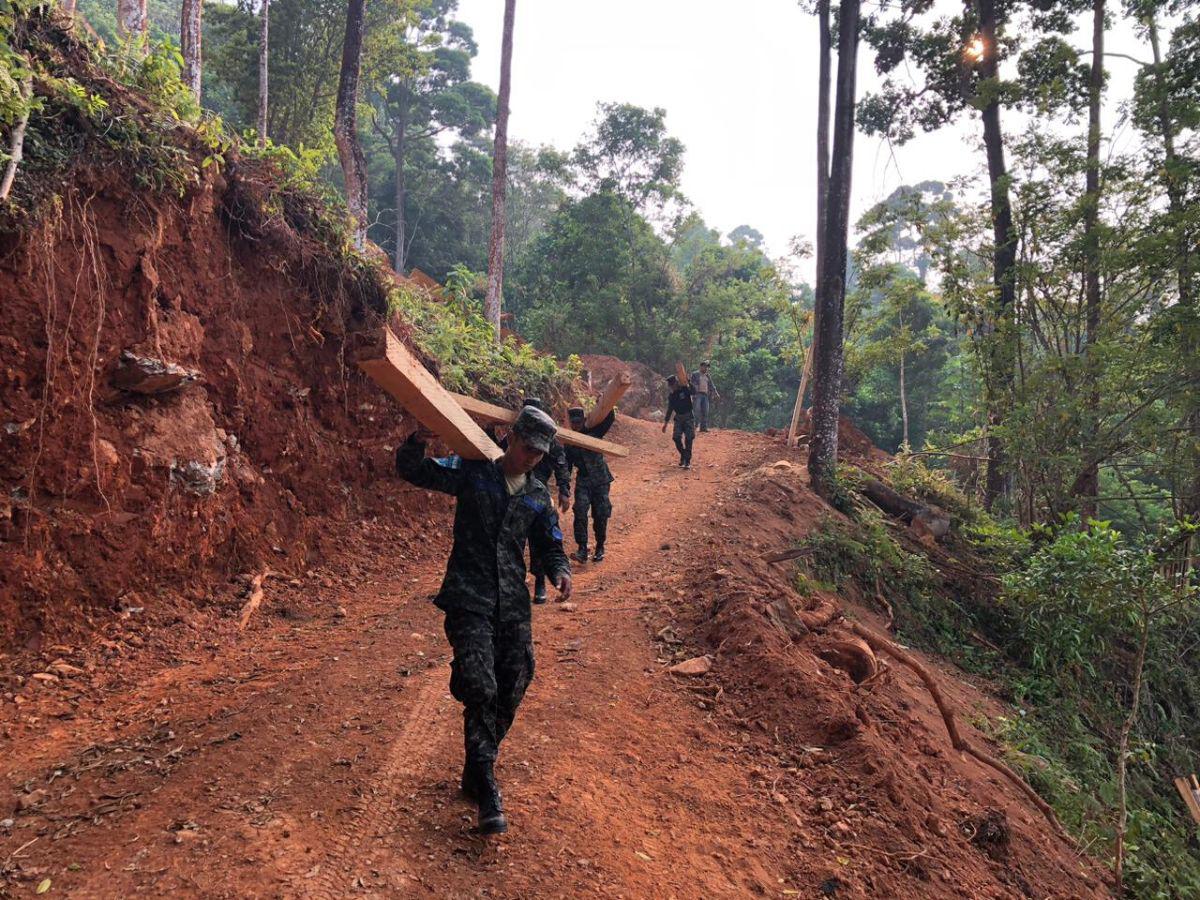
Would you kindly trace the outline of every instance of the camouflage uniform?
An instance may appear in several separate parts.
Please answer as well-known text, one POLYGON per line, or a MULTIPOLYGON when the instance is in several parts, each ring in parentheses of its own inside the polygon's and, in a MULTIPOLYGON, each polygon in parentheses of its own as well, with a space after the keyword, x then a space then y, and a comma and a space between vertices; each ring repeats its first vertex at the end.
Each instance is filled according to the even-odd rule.
POLYGON ((446 613, 445 632, 454 652, 450 685, 452 695, 464 705, 464 736, 468 763, 492 762, 534 673, 530 618, 530 595, 526 586, 525 547, 527 540, 554 582, 571 571, 562 547, 562 536, 547 487, 530 474, 523 488, 510 497, 499 463, 459 459, 425 459, 425 445, 411 437, 395 454, 398 474, 417 486, 456 496, 454 543, 436 605, 446 613))
MULTIPOLYGON (((607 524, 613 510, 609 496, 611 483, 614 479, 602 453, 569 446, 566 452, 567 462, 577 470, 574 505, 574 538, 579 548, 584 549, 588 546, 588 513, 591 509, 597 549, 602 548, 606 542, 607 524)), ((593 427, 580 429, 583 433, 596 438, 603 438, 615 422, 615 411, 611 411, 606 418, 593 427)))
MULTIPOLYGON (((570 495, 571 470, 563 446, 555 439, 550 442, 550 448, 532 473, 548 489, 552 473, 556 482, 559 498, 565 498, 570 495)), ((541 579, 545 573, 541 559, 536 553, 530 552, 530 572, 541 579)))

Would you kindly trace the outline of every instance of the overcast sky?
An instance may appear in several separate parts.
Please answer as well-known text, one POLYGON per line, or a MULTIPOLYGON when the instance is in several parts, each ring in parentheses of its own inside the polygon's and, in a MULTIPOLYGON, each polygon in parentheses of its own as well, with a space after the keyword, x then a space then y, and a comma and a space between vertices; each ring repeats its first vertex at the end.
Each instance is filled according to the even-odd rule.
MULTIPOLYGON (((815 215, 815 136, 817 56, 815 17, 803 13, 796 0, 746 0, 734 6, 723 0, 609 0, 602 4, 570 0, 518 0, 516 11, 509 139, 567 149, 575 145, 594 119, 596 102, 611 101, 666 108, 668 130, 687 146, 681 187, 709 223, 725 234, 743 222, 762 231, 773 256, 784 253, 793 234, 813 239, 815 215)), ((982 164, 979 121, 976 115, 938 133, 921 137, 894 151, 878 139, 856 135, 852 219, 901 184, 978 172, 982 164)), ((480 50, 474 66, 475 79, 497 87, 504 0, 460 0, 459 18, 473 27, 480 50)), ((1126 94, 1135 66, 1116 58, 1109 63, 1114 101, 1126 94)), ((875 84, 869 48, 860 49, 859 96, 875 84)), ((1141 53, 1127 27, 1109 38, 1109 48, 1141 53)), ((1086 46, 1091 28, 1071 40, 1077 46, 1086 46)), ((1021 127, 1016 117, 1008 115, 1006 126, 1021 127)))

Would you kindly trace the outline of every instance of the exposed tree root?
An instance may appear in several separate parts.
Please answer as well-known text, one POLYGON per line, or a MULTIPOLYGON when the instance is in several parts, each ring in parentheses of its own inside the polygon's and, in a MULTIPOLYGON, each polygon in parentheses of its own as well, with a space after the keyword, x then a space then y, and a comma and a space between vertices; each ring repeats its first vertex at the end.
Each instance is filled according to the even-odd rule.
POLYGON ((884 636, 875 633, 858 623, 850 623, 851 630, 865 641, 876 652, 886 653, 916 673, 929 691, 942 716, 953 746, 956 750, 967 754, 1003 775, 1016 786, 1042 814, 1060 836, 1078 851, 1079 845, 1064 829, 1053 810, 1016 772, 999 760, 967 743, 958 730, 953 711, 946 702, 937 683, 930 672, 912 656, 884 636))
POLYGON ((271 574, 269 570, 265 570, 264 572, 254 577, 251 583, 248 598, 241 611, 239 623, 239 631, 244 631, 248 624, 251 617, 263 600, 264 594, 262 587, 263 581, 271 574))

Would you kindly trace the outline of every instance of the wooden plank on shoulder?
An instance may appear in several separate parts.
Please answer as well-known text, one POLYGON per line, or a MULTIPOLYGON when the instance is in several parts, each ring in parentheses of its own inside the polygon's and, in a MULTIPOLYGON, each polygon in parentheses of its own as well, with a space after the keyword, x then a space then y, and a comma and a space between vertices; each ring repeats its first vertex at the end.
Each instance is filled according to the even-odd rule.
POLYGON ((616 406, 632 384, 632 376, 626 371, 622 371, 607 387, 600 399, 585 420, 585 426, 591 428, 603 421, 616 406))
POLYGON ((1200 801, 1197 800, 1191 787, 1186 778, 1178 777, 1173 780, 1176 787, 1192 817, 1197 824, 1200 824, 1200 801))
POLYGON ((359 367, 416 418, 423 425, 435 433, 452 451, 465 459, 498 459, 504 453, 467 413, 455 399, 387 327, 380 330, 375 342, 357 355, 359 367))
MULTIPOLYGON (((464 410, 487 423, 503 424, 508 425, 513 423, 518 415, 517 411, 486 402, 467 395, 451 394, 452 398, 459 403, 464 410)), ((610 456, 626 458, 629 454, 628 448, 614 443, 589 436, 560 425, 557 436, 562 444, 595 451, 610 456)))

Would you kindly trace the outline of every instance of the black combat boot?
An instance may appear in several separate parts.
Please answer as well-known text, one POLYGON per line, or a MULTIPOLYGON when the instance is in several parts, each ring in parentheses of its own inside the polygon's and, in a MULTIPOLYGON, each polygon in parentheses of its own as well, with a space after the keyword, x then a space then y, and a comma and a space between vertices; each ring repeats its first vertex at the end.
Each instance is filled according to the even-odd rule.
POLYGON ((589 557, 588 554, 588 549, 586 544, 581 544, 577 550, 572 556, 572 559, 582 564, 587 562, 589 557))
POLYGON ((479 807, 478 832, 485 835, 505 833, 508 829, 508 823, 504 813, 501 795, 494 776, 493 762, 479 763, 476 773, 479 807))
POLYGON ((602 518, 595 521, 594 525, 596 541, 596 550, 593 558, 595 562, 601 562, 605 557, 605 548, 607 533, 607 526, 608 522, 607 518, 602 518))
POLYGON ((460 784, 461 793, 467 799, 473 802, 478 802, 479 792, 477 786, 477 777, 475 771, 470 762, 464 762, 460 784))
POLYGON ((537 574, 535 577, 535 585, 533 599, 533 604, 544 604, 547 602, 546 581, 545 575, 537 574))

